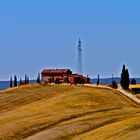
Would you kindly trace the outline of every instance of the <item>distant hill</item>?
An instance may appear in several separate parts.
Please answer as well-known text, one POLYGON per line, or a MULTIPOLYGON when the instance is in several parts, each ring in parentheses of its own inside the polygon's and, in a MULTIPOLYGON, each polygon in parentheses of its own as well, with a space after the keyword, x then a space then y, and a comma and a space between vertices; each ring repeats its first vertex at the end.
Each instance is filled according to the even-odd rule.
MULTIPOLYGON (((100 78, 100 84, 111 84, 112 82, 112 78, 100 78)), ((115 77, 114 79, 118 85, 119 83, 120 85, 120 80, 122 80, 118 77, 115 77)), ((91 83, 92 83, 96 84, 97 82, 97 78, 93 79, 91 79, 91 83)), ((136 81, 139 85, 140 83, 140 78, 133 78, 137 80, 136 81)), ((130 80, 132 79, 131 77, 130 80)))
MULTIPOLYGON (((2 90, 6 89, 10 87, 10 82, 8 81, 0 81, 0 90, 2 90)), ((30 80, 30 83, 36 83, 36 80, 30 80)), ((18 81, 18 83, 19 83, 19 82, 18 81)))

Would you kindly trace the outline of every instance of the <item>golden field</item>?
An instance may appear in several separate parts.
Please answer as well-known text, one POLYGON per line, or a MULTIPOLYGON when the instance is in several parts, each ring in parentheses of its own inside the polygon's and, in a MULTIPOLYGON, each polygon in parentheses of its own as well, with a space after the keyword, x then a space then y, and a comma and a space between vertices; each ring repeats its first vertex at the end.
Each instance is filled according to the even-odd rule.
POLYGON ((132 83, 129 87, 130 89, 135 88, 140 88, 140 84, 138 84, 132 85, 132 83))
POLYGON ((55 85, 43 85, 33 84, 31 85, 11 89, 0 92, 0 139, 5 140, 17 140, 21 139, 34 140, 61 140, 65 139, 84 140, 125 140, 123 139, 132 140, 140 140, 140 108, 134 104, 128 99, 124 97, 122 97, 118 91, 110 89, 82 86, 55 85))
MULTIPOLYGON (((129 87, 130 89, 135 88, 140 88, 140 84, 136 84, 134 85, 130 85, 129 87)), ((129 93, 133 94, 135 96, 139 99, 140 99, 140 94, 137 93, 137 94, 134 92, 129 90, 129 93)))

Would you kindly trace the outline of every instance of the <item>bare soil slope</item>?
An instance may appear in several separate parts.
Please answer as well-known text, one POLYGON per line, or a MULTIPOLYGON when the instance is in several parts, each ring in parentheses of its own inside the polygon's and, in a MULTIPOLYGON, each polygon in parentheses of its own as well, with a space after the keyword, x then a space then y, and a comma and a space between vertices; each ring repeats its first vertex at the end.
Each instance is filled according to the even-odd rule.
POLYGON ((0 93, 0 139, 9 140, 19 139, 38 140, 66 139, 81 139, 85 140, 87 139, 114 140, 118 139, 119 140, 130 139, 139 140, 140 136, 140 108, 137 107, 128 100, 123 97, 121 97, 118 91, 107 89, 87 87, 66 86, 62 85, 54 86, 45 86, 34 84, 26 87, 16 88, 12 90, 8 90, 0 93))

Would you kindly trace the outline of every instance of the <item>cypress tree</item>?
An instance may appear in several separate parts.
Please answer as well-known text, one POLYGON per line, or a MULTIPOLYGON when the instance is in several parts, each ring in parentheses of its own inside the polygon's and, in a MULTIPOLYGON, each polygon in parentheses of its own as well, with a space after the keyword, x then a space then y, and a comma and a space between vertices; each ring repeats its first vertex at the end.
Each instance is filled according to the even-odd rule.
POLYGON ((25 73, 25 84, 27 84, 27 75, 25 73))
POLYGON ((124 88, 125 86, 125 65, 123 65, 121 76, 121 81, 120 82, 122 87, 124 88))
POLYGON ((100 78, 98 73, 97 85, 98 86, 100 82, 100 78))
POLYGON ((27 77, 27 84, 29 84, 29 77, 27 77))
POLYGON ((10 79, 10 86, 12 89, 13 85, 12 76, 10 79))
POLYGON ((125 68, 125 65, 123 65, 121 76, 121 82, 120 80, 121 85, 124 89, 128 89, 129 87, 130 82, 128 69, 125 68))
POLYGON ((20 85, 22 85, 22 78, 20 78, 19 86, 20 85))
POLYGON ((17 87, 17 78, 18 77, 14 76, 14 87, 17 87))
POLYGON ((126 78, 125 89, 129 89, 129 86, 130 82, 128 69, 126 69, 125 76, 126 78))
POLYGON ((40 73, 38 73, 37 82, 38 83, 40 83, 40 73))

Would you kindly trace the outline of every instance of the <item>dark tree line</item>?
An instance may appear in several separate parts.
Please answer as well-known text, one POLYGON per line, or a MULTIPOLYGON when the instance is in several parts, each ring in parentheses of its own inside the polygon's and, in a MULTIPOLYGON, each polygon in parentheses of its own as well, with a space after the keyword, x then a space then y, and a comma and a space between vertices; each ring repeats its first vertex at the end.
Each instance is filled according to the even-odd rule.
POLYGON ((25 76, 25 80, 23 82, 21 77, 18 84, 17 76, 15 75, 13 80, 12 76, 10 79, 10 87, 12 88, 13 87, 17 87, 19 85, 24 85, 29 84, 29 78, 26 74, 25 76))

